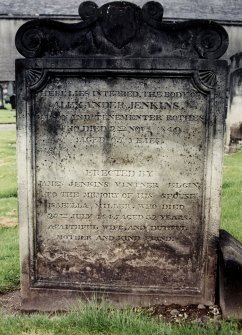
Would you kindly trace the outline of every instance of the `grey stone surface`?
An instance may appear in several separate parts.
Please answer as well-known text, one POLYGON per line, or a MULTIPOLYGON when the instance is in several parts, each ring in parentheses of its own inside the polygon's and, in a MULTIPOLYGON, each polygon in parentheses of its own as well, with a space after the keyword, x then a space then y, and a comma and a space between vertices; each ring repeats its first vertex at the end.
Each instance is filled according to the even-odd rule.
POLYGON ((176 309, 172 309, 174 310, 171 310, 170 314, 173 316, 178 316, 179 315, 179 311, 176 309))
POLYGON ((199 309, 206 309, 206 307, 202 304, 200 304, 196 307, 199 309))
POLYGON ((232 236, 224 230, 220 230, 219 249, 220 253, 219 262, 219 268, 220 276, 219 274, 220 297, 220 304, 224 317, 234 317, 242 319, 242 244, 232 236))
POLYGON ((225 90, 227 63, 216 59, 226 50, 227 36, 222 27, 210 22, 190 22, 180 25, 166 25, 161 22, 162 8, 156 4, 147 4, 142 12, 138 7, 123 2, 122 6, 112 4, 98 9, 94 6, 81 8, 81 15, 86 18, 83 24, 70 28, 48 21, 28 23, 19 30, 16 41, 17 49, 30 59, 17 61, 19 218, 20 222, 22 285, 23 309, 62 309, 78 298, 87 298, 93 295, 104 297, 118 304, 147 305, 153 303, 212 304, 214 300, 216 267, 225 108, 225 90), (71 42, 65 39, 66 30, 73 36, 71 42), (184 43, 185 36, 190 36, 190 40, 184 43))

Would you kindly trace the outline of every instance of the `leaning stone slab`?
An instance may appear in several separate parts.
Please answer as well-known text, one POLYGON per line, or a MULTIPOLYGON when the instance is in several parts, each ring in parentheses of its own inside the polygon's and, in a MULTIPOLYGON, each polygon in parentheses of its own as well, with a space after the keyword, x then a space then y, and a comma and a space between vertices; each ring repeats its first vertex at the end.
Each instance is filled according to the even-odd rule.
POLYGON ((224 230, 220 230, 219 245, 219 280, 220 304, 222 312, 225 317, 234 317, 242 319, 242 243, 237 240, 232 236, 224 230))
POLYGON ((93 1, 80 4, 81 23, 69 25, 49 20, 34 20, 20 27, 16 37, 16 47, 27 59, 17 60, 18 142, 18 186, 21 253, 21 284, 23 309, 61 309, 80 298, 89 299, 94 296, 122 305, 145 305, 161 303, 198 304, 210 304, 214 303, 217 262, 217 241, 218 237, 224 121, 225 120, 227 63, 218 59, 226 50, 228 43, 227 34, 221 26, 210 21, 189 21, 184 23, 166 24, 162 22, 163 8, 159 3, 149 2, 141 8, 128 2, 115 2, 106 4, 99 8, 93 1))

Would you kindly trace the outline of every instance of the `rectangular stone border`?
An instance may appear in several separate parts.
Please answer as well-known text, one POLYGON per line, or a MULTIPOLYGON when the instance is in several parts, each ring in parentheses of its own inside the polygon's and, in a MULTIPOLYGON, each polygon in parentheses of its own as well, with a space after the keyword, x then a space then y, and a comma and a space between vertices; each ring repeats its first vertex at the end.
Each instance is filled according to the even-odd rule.
POLYGON ((160 303, 168 304, 172 303, 187 304, 199 303, 210 304, 214 302, 217 258, 217 246, 220 212, 220 196, 223 150, 223 136, 225 113, 225 90, 227 63, 223 61, 191 60, 150 58, 144 59, 105 59, 101 58, 85 59, 48 59, 16 60, 18 106, 17 125, 17 141, 19 218, 21 268, 21 288, 23 305, 23 309, 54 310, 64 309, 76 299, 81 298, 88 299, 93 296, 110 300, 118 304, 144 305, 160 303), (205 189, 203 210, 204 214, 204 239, 202 260, 203 264, 204 281, 200 294, 183 293, 173 294, 166 292, 157 293, 152 291, 146 293, 144 289, 139 292, 102 291, 89 289, 79 290, 60 289, 46 285, 44 289, 33 285, 34 251, 35 220, 34 205, 35 200, 33 182, 31 177, 34 168, 32 158, 34 149, 30 115, 35 111, 31 105, 31 90, 36 89, 45 79, 45 75, 52 71, 60 73, 63 69, 64 72, 96 75, 116 75, 129 74, 135 77, 140 75, 151 76, 167 75, 173 73, 175 77, 179 75, 193 75, 194 81, 199 89, 208 94, 210 98, 210 109, 206 123, 208 125, 207 132, 207 159, 205 163, 205 189), (199 71, 213 71, 217 77, 217 83, 216 90, 207 87, 199 76, 199 71))

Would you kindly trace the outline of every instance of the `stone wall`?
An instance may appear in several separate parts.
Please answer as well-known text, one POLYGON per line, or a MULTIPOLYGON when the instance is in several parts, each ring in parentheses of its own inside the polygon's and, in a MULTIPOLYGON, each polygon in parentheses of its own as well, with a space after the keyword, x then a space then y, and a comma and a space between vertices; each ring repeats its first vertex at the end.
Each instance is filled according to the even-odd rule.
MULTIPOLYGON (((0 18, 0 39, 1 43, 0 56, 0 82, 6 82, 15 80, 15 59, 23 57, 18 53, 15 47, 15 36, 18 29, 22 25, 27 21, 34 18, 11 18, 5 17, 7 18, 0 18)), ((70 20, 66 20, 66 22, 71 22, 70 20)))
MULTIPOLYGON (((222 20, 233 21, 242 21, 241 0, 215 0, 211 1, 203 0, 160 0, 159 2, 164 6, 164 16, 167 18, 200 19, 222 20)), ((77 15, 77 10, 81 0, 70 0, 64 3, 60 0, 55 0, 51 1, 47 0, 38 1, 26 0, 11 0, 0 4, 0 14, 23 15, 28 15, 35 16, 40 14, 43 15, 50 15, 54 16, 59 15, 77 15)), ((146 0, 133 0, 132 2, 142 7, 146 0)), ((94 0, 99 6, 109 1, 103 0, 94 0)))
POLYGON ((1 42, 0 59, 0 82, 11 81, 15 80, 15 70, 14 62, 15 64, 15 59, 20 57, 20 55, 17 51, 15 47, 15 36, 17 29, 26 21, 21 19, 0 19, 0 38, 1 42))

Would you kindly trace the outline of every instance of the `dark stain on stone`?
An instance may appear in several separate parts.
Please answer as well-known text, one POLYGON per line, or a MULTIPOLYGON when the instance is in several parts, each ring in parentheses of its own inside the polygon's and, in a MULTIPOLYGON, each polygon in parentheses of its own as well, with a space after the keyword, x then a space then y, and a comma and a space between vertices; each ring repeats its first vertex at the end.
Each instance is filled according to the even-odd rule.
POLYGON ((217 127, 217 118, 215 114, 213 124, 213 136, 216 137, 217 127))
POLYGON ((111 137, 112 135, 110 127, 110 122, 111 110, 109 109, 107 109, 107 113, 108 117, 106 119, 106 126, 104 136, 105 136, 105 140, 103 145, 103 149, 104 155, 106 158, 106 162, 110 162, 111 151, 112 149, 111 137))

